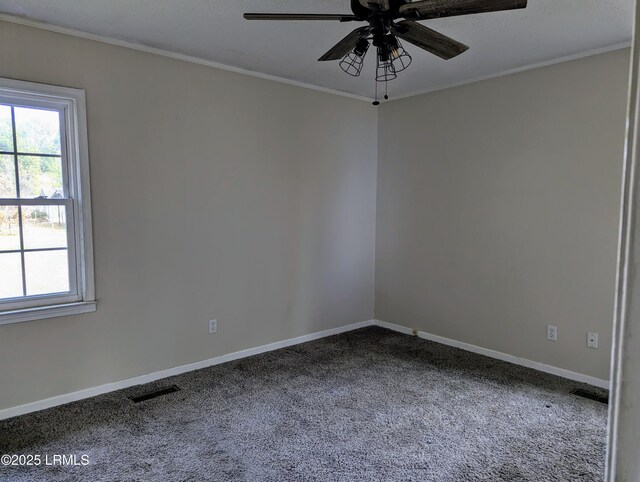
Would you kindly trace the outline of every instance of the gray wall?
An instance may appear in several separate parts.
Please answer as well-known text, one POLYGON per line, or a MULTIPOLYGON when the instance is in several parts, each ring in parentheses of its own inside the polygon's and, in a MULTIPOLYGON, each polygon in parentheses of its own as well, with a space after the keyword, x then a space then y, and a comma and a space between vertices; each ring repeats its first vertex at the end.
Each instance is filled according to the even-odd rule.
POLYGON ((370 104, 23 26, 0 22, 0 76, 85 89, 87 97, 98 309, 96 313, 0 326, 0 409, 273 342, 373 318, 373 298, 377 116, 370 104), (218 334, 208 335, 207 320, 218 318, 218 334))
POLYGON ((363 320, 373 318, 375 260, 376 318, 602 378, 608 377, 618 207, 629 51, 624 50, 385 104, 378 111, 365 103, 0 21, 0 76, 81 88, 87 92, 98 308, 97 313, 0 326, 0 399, 0 409, 363 320), (586 331, 600 332, 600 350, 585 348, 586 331), (559 342, 547 342, 544 335, 547 323, 559 325, 559 342), (219 319, 219 334, 207 334, 207 319, 219 319), (378 216, 376 229, 376 163, 378 155, 378 216))
POLYGON ((375 318, 604 379, 609 377, 609 369, 618 219, 628 77, 629 50, 627 49, 388 103, 381 107, 379 130, 375 318), (597 351, 586 347, 586 331, 600 332, 600 347, 597 351), (559 326, 559 340, 554 343, 546 340, 546 324, 559 326))

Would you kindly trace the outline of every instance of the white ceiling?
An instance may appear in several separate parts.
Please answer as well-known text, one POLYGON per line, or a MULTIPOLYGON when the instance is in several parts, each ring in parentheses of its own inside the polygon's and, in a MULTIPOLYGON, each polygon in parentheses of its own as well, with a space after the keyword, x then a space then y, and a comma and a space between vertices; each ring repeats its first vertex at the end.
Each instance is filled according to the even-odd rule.
MULTIPOLYGON (((342 72, 336 62, 317 62, 317 58, 359 24, 323 21, 307 22, 246 21, 242 17, 243 12, 350 13, 349 0, 16 0, 0 0, 0 11, 86 32, 128 41, 326 88, 369 97, 373 96, 374 58, 370 52, 361 78, 352 78, 342 72)), ((632 34, 633 0, 529 0, 528 9, 432 20, 423 23, 470 46, 470 50, 447 62, 410 45, 405 45, 414 58, 413 64, 389 85, 391 97, 430 90, 630 41, 632 34)))

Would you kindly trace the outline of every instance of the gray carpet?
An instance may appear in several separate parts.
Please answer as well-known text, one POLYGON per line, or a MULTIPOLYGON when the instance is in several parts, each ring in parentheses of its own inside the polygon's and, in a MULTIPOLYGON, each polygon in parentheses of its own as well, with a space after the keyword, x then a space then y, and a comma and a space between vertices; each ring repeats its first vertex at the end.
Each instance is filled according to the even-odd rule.
POLYGON ((588 481, 603 480, 607 405, 570 394, 571 389, 591 387, 424 340, 372 327, 240 360, 0 422, 0 454, 72 454, 89 456, 89 466, 0 467, 0 481, 136 480, 153 481, 299 480, 362 481, 366 480, 467 481, 588 481), (137 404, 126 397, 175 384, 183 390, 137 404))

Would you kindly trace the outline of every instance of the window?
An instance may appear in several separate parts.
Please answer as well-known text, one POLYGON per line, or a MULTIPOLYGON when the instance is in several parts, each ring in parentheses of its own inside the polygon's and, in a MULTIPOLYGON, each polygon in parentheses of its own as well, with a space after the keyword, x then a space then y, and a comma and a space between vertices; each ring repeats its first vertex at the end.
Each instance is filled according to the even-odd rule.
POLYGON ((4 79, 0 79, 0 324, 59 316, 95 310, 90 208, 90 199, 84 91, 4 79))

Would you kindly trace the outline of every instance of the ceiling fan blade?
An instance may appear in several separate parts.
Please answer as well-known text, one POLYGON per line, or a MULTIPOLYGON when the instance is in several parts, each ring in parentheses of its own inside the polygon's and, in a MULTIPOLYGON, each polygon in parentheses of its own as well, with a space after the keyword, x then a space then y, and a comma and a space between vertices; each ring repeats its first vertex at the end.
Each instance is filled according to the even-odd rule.
POLYGON ((466 51, 469 47, 447 36, 435 31, 416 22, 408 20, 404 20, 391 26, 391 30, 396 36, 421 48, 443 59, 448 60, 466 51))
POLYGON ((349 14, 292 14, 270 13, 246 13, 242 16, 248 20, 331 20, 343 22, 354 21, 360 20, 356 16, 349 14))
POLYGON ((368 27, 362 27, 352 31, 321 57, 317 61, 328 61, 341 59, 354 48, 361 36, 361 32, 366 31, 368 27))
POLYGON ((499 11, 526 8, 527 4, 527 0, 422 0, 402 5, 399 9, 399 15, 407 18, 419 20, 455 16, 499 11))

